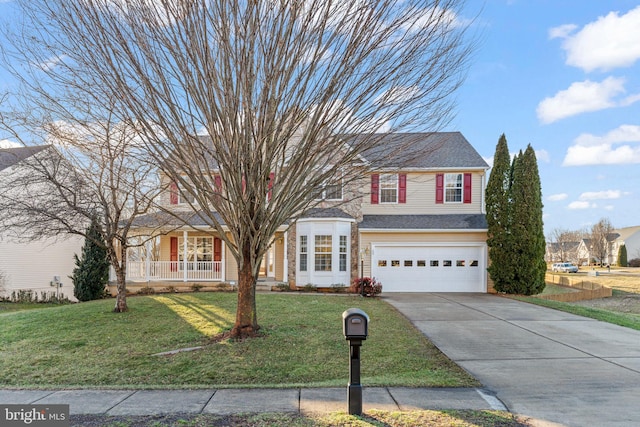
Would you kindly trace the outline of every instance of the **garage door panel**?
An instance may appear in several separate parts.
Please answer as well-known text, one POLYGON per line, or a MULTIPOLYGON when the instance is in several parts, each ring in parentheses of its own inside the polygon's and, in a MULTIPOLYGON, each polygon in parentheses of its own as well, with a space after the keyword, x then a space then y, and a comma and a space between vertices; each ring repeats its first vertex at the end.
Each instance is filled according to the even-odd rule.
POLYGON ((372 256, 372 275, 383 284, 383 290, 389 292, 484 292, 484 287, 483 275, 485 270, 482 254, 483 248, 478 246, 375 246, 372 256))

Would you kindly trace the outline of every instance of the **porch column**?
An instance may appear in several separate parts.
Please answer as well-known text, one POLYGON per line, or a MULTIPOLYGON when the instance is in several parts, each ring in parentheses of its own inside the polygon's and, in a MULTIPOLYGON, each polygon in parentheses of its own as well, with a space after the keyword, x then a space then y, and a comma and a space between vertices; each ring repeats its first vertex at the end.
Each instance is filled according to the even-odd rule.
POLYGON ((145 252, 146 250, 145 257, 145 276, 146 282, 150 282, 150 256, 151 252, 150 247, 150 241, 148 240, 145 244, 145 252))
POLYGON ((188 231, 184 229, 183 234, 183 281, 187 283, 188 277, 188 268, 187 270, 188 264, 188 251, 187 253, 188 245, 187 239, 188 237, 188 231))
POLYGON ((285 231, 283 237, 283 282, 288 283, 288 231, 285 231))

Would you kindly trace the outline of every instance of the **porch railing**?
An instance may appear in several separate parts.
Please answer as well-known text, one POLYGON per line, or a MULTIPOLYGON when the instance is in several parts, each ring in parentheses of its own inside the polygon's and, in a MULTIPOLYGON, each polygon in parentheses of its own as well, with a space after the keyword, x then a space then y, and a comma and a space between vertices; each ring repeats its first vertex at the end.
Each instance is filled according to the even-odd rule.
POLYGON ((131 261, 127 263, 127 280, 136 281, 152 281, 173 280, 194 281, 192 280, 213 281, 218 281, 222 280, 222 262, 218 261, 214 261, 204 262, 200 261, 192 262, 186 262, 186 272, 184 262, 174 261, 131 261))

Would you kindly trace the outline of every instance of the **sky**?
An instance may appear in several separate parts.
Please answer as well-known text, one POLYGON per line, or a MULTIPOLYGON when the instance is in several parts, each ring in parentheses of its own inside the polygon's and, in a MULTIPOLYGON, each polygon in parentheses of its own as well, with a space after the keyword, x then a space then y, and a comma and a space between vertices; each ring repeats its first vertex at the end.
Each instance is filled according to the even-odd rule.
MULTIPOLYGON (((575 230, 588 228, 605 217, 616 228, 640 225, 640 22, 640 0, 467 0, 467 6, 459 22, 472 22, 470 29, 477 37, 477 45, 469 66, 467 79, 456 95, 457 115, 444 131, 460 131, 490 164, 500 135, 505 134, 512 154, 522 150, 529 144, 536 150, 541 181, 544 209, 545 235, 559 229, 575 230)), ((0 92, 10 85, 8 77, 0 70, 0 92)), ((10 1, 0 0, 0 17, 11 5, 10 1)))
POLYGON ((468 1, 467 20, 477 14, 471 30, 479 35, 478 44, 465 83, 457 94, 457 115, 447 130, 459 130, 490 164, 500 135, 504 133, 512 155, 530 144, 536 151, 543 195, 545 235, 559 229, 575 230, 589 228, 603 218, 608 218, 615 228, 640 226, 640 0, 488 0, 484 2, 468 1))

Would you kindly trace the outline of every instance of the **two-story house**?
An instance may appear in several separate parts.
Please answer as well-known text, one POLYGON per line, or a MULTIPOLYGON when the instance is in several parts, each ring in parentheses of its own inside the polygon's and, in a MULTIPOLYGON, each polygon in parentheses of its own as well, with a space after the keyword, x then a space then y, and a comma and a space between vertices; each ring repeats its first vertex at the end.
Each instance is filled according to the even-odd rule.
MULTIPOLYGON (((409 292, 487 292, 487 228, 484 210, 484 192, 488 165, 460 132, 393 134, 386 136, 381 149, 389 152, 388 156, 380 155, 379 147, 374 160, 365 158, 363 163, 370 166, 361 179, 344 185, 335 183, 323 189, 323 202, 294 223, 281 226, 263 260, 260 275, 263 279, 301 287, 310 284, 318 287, 347 286, 357 276, 374 276, 382 283, 384 291, 409 292), (418 154, 408 158, 393 157, 393 151, 407 142, 411 142, 413 151, 418 154)), ((130 255, 127 272, 129 281, 160 287, 237 281, 237 268, 224 243, 190 207, 185 193, 175 185, 164 198, 164 203, 183 217, 183 223, 163 217, 167 228, 172 227, 171 231, 148 242, 145 250, 138 250, 130 255)), ((157 225, 157 219, 149 215, 138 222, 139 232, 144 234, 145 223, 157 225)))

